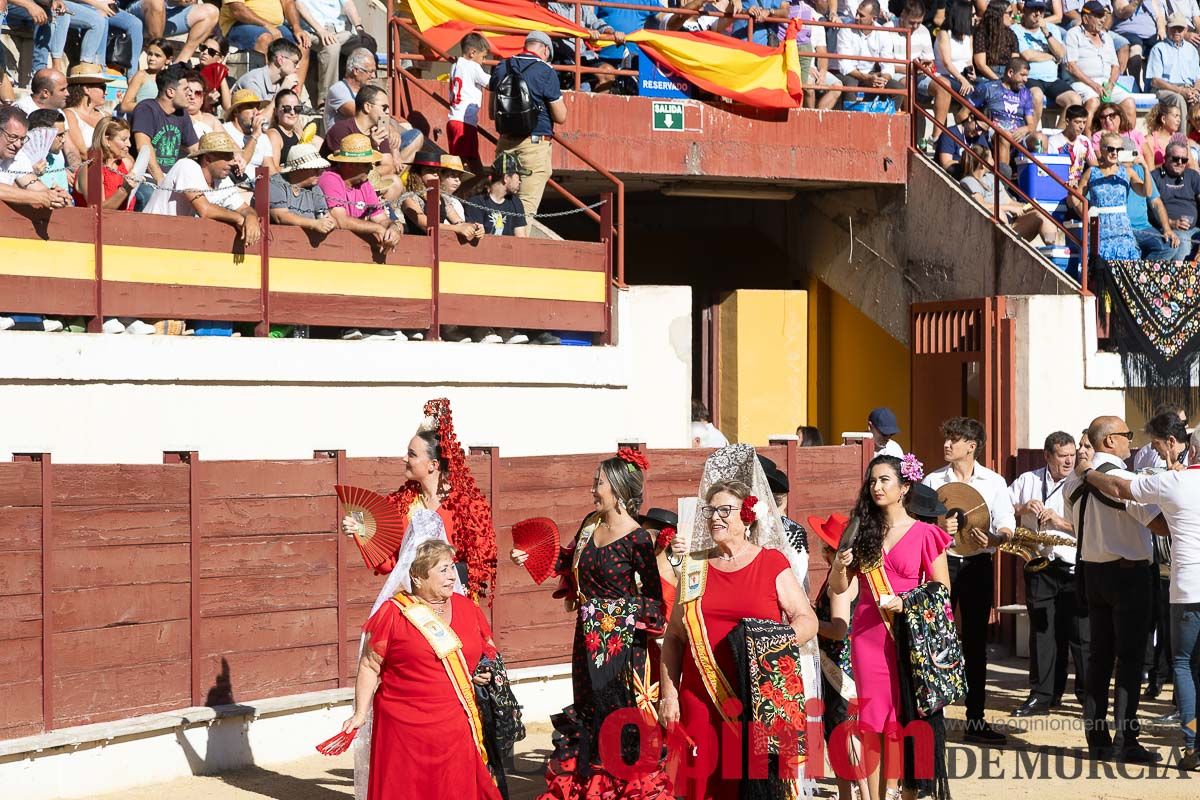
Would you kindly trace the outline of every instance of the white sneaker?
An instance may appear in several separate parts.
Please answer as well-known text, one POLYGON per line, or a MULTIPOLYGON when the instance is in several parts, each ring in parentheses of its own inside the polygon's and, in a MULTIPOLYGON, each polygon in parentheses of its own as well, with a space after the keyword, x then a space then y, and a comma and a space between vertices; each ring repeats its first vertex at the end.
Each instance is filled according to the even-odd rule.
POLYGON ((396 332, 388 329, 381 329, 372 332, 364 337, 366 340, 394 340, 397 336, 396 332))
POLYGON ((102 326, 102 331, 107 334, 121 334, 126 331, 126 327, 118 318, 111 318, 106 320, 105 320, 102 326))
POLYGON ((471 343, 473 340, 470 333, 467 329, 457 326, 444 326, 441 332, 443 341, 461 343, 471 343))
POLYGON ((477 329, 475 341, 479 343, 503 343, 504 339, 492 329, 477 329))
POLYGON ((423 332, 418 330, 407 333, 407 339, 414 341, 423 341, 425 337, 423 332))
POLYGON ((125 332, 134 335, 151 335, 155 333, 155 327, 141 320, 135 320, 125 326, 125 332))
POLYGON ((15 321, 10 317, 6 317, 0 316, 0 331, 7 330, 11 328, 15 325, 15 321))
POLYGON ((505 341, 506 344, 524 344, 530 342, 529 337, 525 334, 520 332, 516 332, 505 341))
POLYGON ((44 319, 43 322, 43 328, 45 332, 60 332, 64 329, 64 325, 60 320, 44 319))
POLYGON ((343 331, 341 338, 344 340, 359 340, 363 338, 362 332, 358 329, 347 329, 343 331))

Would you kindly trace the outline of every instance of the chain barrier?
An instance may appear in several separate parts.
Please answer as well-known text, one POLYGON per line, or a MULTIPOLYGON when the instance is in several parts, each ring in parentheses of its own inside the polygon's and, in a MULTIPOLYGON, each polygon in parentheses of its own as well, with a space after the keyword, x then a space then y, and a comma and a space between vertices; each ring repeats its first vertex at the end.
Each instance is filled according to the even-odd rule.
MULTIPOLYGON (((594 203, 580 207, 557 212, 541 212, 534 214, 522 213, 526 218, 543 219, 563 217, 598 209, 608 201, 601 200, 594 203)), ((469 199, 451 195, 451 197, 466 206, 489 212, 496 210, 492 207, 473 202, 469 199)), ((428 193, 428 189, 423 192, 406 191, 397 198, 396 203, 401 204, 407 199, 417 198, 423 201, 428 193)))

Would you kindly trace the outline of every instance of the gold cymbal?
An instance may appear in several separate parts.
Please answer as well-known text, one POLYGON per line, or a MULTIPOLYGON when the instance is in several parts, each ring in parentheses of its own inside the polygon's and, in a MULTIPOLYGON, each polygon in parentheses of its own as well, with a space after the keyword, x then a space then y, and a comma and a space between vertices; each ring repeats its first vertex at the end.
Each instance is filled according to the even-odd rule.
POLYGON ((947 509, 947 515, 938 518, 938 526, 945 528, 947 518, 953 516, 958 517, 958 529, 955 535, 954 551, 960 556, 971 556, 983 549, 969 534, 972 530, 977 529, 987 534, 990 530, 990 512, 984 499, 977 490, 965 483, 955 482, 945 484, 937 490, 938 498, 947 509))

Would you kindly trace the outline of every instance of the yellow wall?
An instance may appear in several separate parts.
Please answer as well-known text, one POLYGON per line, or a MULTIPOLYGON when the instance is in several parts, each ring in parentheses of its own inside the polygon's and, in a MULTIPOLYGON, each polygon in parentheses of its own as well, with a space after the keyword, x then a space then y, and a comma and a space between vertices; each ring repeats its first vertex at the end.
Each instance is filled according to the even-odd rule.
POLYGON ((765 446, 771 434, 793 434, 797 425, 806 424, 808 413, 808 293, 804 291, 769 290, 740 290, 727 295, 720 304, 719 418, 714 422, 730 440, 765 446))
POLYGON ((814 284, 811 294, 813 302, 810 308, 812 337, 810 353, 814 367, 811 371, 810 396, 821 401, 810 406, 810 415, 820 427, 827 443, 838 443, 842 432, 866 430, 866 419, 871 409, 880 406, 890 407, 896 415, 901 431, 895 438, 907 450, 910 443, 907 430, 911 420, 910 397, 910 366, 908 350, 846 300, 823 284, 814 284))

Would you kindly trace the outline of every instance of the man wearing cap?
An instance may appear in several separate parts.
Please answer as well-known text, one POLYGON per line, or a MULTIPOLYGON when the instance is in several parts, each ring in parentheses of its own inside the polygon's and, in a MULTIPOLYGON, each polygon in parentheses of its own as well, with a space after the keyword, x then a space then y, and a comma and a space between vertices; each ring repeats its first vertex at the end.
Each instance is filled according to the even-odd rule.
POLYGON ((1002 476, 978 463, 986 440, 985 428, 976 420, 965 417, 954 417, 942 424, 941 429, 946 466, 928 474, 922 483, 936 490, 949 483, 959 482, 971 485, 987 503, 990 519, 990 529, 965 532, 981 549, 972 555, 964 557, 948 552, 948 566, 951 583, 951 602, 958 607, 957 618, 961 628, 963 655, 967 680, 965 741, 993 745, 1005 743, 1006 736, 992 729, 984 718, 988 656, 987 637, 994 587, 993 555, 996 547, 1012 537, 1016 521, 1007 483, 1002 476))
POLYGON ((895 415, 890 408, 880 407, 872 410, 868 417, 868 429, 872 436, 875 443, 875 454, 893 456, 901 459, 904 455, 903 448, 891 438, 900 432, 895 415))
POLYGON ((269 104, 260 98, 252 89, 238 89, 233 94, 224 129, 239 148, 237 155, 240 160, 241 168, 252 184, 256 177, 258 166, 266 165, 273 173, 279 168, 275 163, 273 146, 266 132, 268 120, 262 110, 269 104))
MULTIPOLYGON (((1029 617, 1029 665, 1030 695, 1012 714, 1017 717, 1046 714, 1059 703, 1066 688, 1068 652, 1074 661, 1075 671, 1074 694, 1082 706, 1085 700, 1088 629, 1083 599, 1076 596, 1075 565, 1077 552, 1074 544, 1041 547, 1040 555, 1050 560, 1043 569, 1024 572, 1026 601, 1029 617)), ((1076 455, 1074 438, 1060 430, 1046 437, 1043 451, 1045 466, 1021 474, 1010 487, 1010 495, 1022 527, 1074 537, 1074 525, 1065 515, 1063 491, 1066 479, 1074 468, 1076 455)))
POLYGON ((1066 49, 1058 37, 1062 35, 1058 28, 1044 21, 1053 8, 1047 0, 1027 0, 1022 7, 1020 22, 1010 26, 1018 41, 1018 52, 1029 64, 1029 79, 1027 84, 1033 99, 1033 115, 1036 120, 1041 120, 1043 111, 1048 103, 1060 108, 1060 128, 1066 124, 1061 112, 1068 107, 1082 103, 1082 98, 1072 90, 1070 81, 1064 80, 1059 76, 1059 66, 1066 58, 1066 49))
POLYGON ((155 189, 145 209, 145 213, 187 217, 197 216, 226 223, 237 229, 241 240, 247 248, 254 246, 260 238, 260 227, 256 213, 229 179, 237 148, 230 136, 222 131, 205 134, 192 157, 179 159, 155 189))
POLYGON ((318 186, 325 196, 329 209, 339 228, 372 238, 380 250, 389 250, 398 243, 401 232, 399 226, 392 222, 368 178, 370 170, 381 161, 382 155, 373 149, 367 136, 360 133, 353 133, 342 138, 340 149, 327 158, 334 163, 334 168, 323 173, 318 180, 318 186))
POLYGON ((1195 46, 1185 39, 1190 22, 1186 16, 1180 13, 1174 13, 1167 19, 1167 37, 1152 48, 1146 68, 1146 79, 1161 104, 1174 106, 1179 109, 1182 127, 1180 131, 1186 135, 1189 119, 1189 110, 1200 103, 1200 55, 1195 46))
POLYGON ((133 112, 131 128, 136 149, 149 148, 151 152, 148 169, 157 184, 161 185, 166 173, 183 157, 196 151, 198 138, 186 112, 190 87, 181 65, 173 64, 163 69, 155 76, 158 96, 141 101, 133 112))
POLYGON ((523 177, 529 174, 515 155, 501 152, 490 169, 487 190, 471 198, 466 206, 466 221, 481 224, 489 235, 528 237, 528 228, 524 214, 524 209, 517 195, 523 177))
POLYGON ((1136 108, 1133 98, 1116 81, 1120 70, 1113 35, 1105 29, 1109 10, 1098 0, 1087 0, 1081 10, 1081 25, 1070 30, 1066 36, 1066 67, 1073 79, 1072 88, 1080 97, 1089 113, 1089 122, 1102 101, 1109 99, 1120 106, 1127 120, 1132 125, 1136 118, 1136 108))
POLYGON ((547 182, 551 176, 551 141, 555 126, 566 123, 567 112, 557 75, 547 62, 553 51, 551 39, 545 32, 533 31, 526 36, 524 51, 500 63, 492 72, 489 87, 494 93, 502 79, 512 70, 519 72, 528 86, 537 110, 537 121, 530 135, 522 138, 502 135, 495 152, 515 154, 530 174, 522 180, 519 196, 528 218, 536 214, 547 182))
POLYGON ((296 226, 323 236, 337 227, 337 222, 330 214, 324 193, 317 184, 322 172, 331 167, 330 163, 320 156, 315 146, 308 143, 298 143, 291 148, 287 159, 278 172, 271 175, 269 187, 270 218, 272 223, 296 226))

